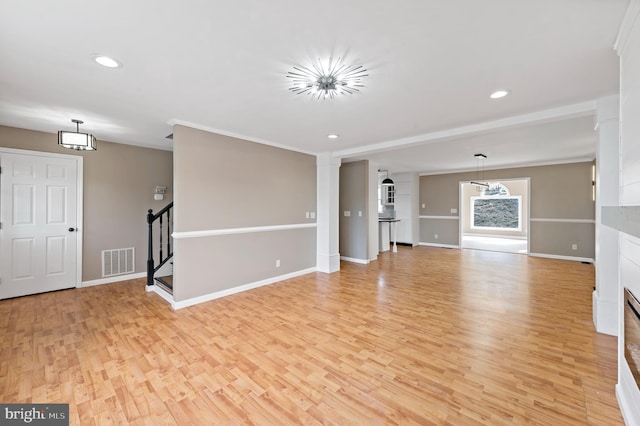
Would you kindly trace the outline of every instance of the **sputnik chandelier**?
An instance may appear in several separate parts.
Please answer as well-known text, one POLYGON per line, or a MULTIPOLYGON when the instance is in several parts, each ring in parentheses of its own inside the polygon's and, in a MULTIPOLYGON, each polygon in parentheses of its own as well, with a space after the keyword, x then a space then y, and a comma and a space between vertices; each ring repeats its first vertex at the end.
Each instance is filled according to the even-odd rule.
POLYGON ((287 72, 287 77, 292 80, 292 86, 288 89, 297 94, 308 94, 319 99, 332 99, 338 95, 343 94, 352 94, 358 92, 360 88, 365 87, 362 83, 362 78, 368 76, 367 71, 362 65, 358 66, 350 66, 344 63, 340 57, 334 61, 332 57, 324 63, 319 59, 313 63, 312 67, 294 66, 292 71, 287 72))

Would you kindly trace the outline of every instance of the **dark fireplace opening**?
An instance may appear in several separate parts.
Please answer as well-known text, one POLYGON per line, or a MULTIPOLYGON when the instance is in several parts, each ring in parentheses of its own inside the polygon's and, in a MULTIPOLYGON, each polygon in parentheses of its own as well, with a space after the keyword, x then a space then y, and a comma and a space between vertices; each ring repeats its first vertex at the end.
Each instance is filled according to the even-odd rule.
POLYGON ((624 356, 631 370, 637 385, 640 389, 640 303, 636 297, 625 287, 624 296, 624 356))

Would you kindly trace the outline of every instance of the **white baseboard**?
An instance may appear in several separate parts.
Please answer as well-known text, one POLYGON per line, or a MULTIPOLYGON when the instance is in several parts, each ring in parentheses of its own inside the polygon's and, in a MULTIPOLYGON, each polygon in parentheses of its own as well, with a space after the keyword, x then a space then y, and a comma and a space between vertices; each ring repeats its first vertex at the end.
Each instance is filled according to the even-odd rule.
POLYGON ((115 276, 106 278, 87 281, 83 281, 81 284, 81 287, 85 287, 106 284, 135 279, 142 278, 146 277, 146 272, 141 272, 143 273, 138 273, 122 275, 115 276))
POLYGON ((626 426, 640 426, 640 410, 637 404, 632 402, 629 388, 621 383, 615 385, 615 394, 626 426))
POLYGON ((618 307, 616 302, 602 299, 598 295, 598 294, 594 289, 592 299, 593 321, 597 332, 614 336, 618 336, 618 307))
POLYGON ((341 256, 340 259, 346 261, 354 263, 365 264, 369 264, 370 262, 369 260, 365 259, 352 258, 343 256, 341 256))
POLYGON ((461 248, 457 245, 442 244, 428 243, 424 242, 421 242, 417 245, 423 246, 436 247, 443 248, 458 249, 461 248))
POLYGON ((528 256, 537 257, 548 258, 553 259, 564 260, 584 262, 591 263, 595 263, 594 259, 590 258, 579 257, 569 256, 558 255, 539 253, 534 253, 530 252, 528 256))
POLYGON ((175 303, 172 295, 159 286, 157 285, 154 285, 150 286, 146 286, 146 291, 149 292, 153 292, 157 294, 171 305, 174 310, 176 309, 174 306, 175 303))
POLYGON ((331 273, 336 272, 340 270, 340 253, 335 253, 333 254, 317 254, 317 263, 316 270, 320 272, 331 273))
POLYGON ((175 301, 171 302, 173 310, 180 309, 209 301, 234 294, 282 281, 288 279, 318 271, 316 267, 274 277, 252 283, 242 285, 225 290, 208 294, 185 300, 177 302, 175 301))

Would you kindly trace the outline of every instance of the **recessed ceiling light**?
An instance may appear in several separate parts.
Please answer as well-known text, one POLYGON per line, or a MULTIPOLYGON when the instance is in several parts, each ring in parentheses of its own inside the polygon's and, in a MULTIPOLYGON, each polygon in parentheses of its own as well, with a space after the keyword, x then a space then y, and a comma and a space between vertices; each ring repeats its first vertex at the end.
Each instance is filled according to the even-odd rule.
POLYGON ((339 135, 335 134, 330 134, 326 136, 330 139, 335 139, 339 138, 339 135))
POLYGON ((490 95, 490 98, 494 99, 498 99, 506 96, 511 92, 508 90, 497 90, 490 95))
POLYGON ((103 55, 93 55, 92 58, 95 62, 105 67, 112 68, 120 68, 123 66, 120 62, 113 58, 103 55))

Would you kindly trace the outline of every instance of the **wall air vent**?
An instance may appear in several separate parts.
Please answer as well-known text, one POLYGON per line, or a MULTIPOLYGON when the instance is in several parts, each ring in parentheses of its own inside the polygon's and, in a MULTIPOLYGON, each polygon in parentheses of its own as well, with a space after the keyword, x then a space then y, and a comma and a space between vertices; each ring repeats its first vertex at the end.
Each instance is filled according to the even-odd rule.
POLYGON ((132 248, 127 248, 108 250, 102 250, 102 276, 107 277, 124 274, 135 273, 135 248, 131 247, 132 248))

